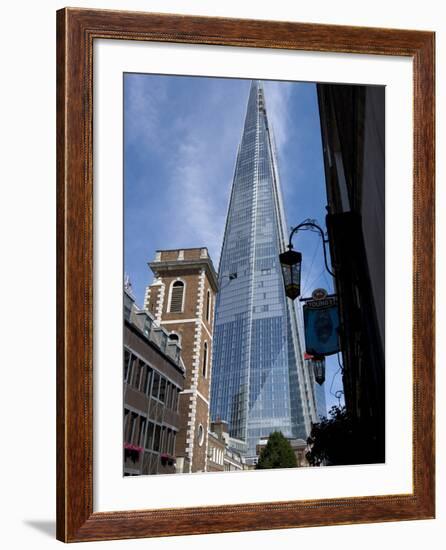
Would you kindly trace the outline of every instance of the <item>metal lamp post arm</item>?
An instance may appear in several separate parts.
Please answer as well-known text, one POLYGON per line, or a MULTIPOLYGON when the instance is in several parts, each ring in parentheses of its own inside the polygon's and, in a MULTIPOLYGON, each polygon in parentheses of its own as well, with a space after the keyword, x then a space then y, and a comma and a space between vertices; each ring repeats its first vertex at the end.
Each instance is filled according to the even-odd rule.
POLYGON ((290 235, 288 249, 293 249, 292 241, 292 237, 301 229, 305 227, 311 227, 316 229, 320 234, 322 240, 323 246, 324 260, 326 269, 331 276, 335 279, 335 275, 328 266, 327 258, 326 245, 328 243, 328 239, 326 239, 323 231, 321 227, 315 223, 310 221, 304 221, 292 229, 290 235))

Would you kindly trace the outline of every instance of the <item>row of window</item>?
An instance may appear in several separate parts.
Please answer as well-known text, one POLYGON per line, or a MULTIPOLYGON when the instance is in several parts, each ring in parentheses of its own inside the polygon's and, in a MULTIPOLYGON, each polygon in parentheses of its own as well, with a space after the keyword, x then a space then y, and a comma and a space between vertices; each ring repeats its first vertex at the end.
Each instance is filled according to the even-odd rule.
POLYGON ((210 457, 211 461, 217 464, 222 465, 224 464, 224 451, 221 449, 212 446, 211 451, 211 455, 210 457))
POLYGON ((151 421, 147 421, 147 417, 124 408, 124 442, 132 444, 146 449, 147 450, 174 455, 177 432, 169 427, 155 423, 151 421))
MULTIPOLYGON (((232 321, 232 317, 237 313, 245 313, 247 318, 252 307, 263 305, 265 299, 271 307, 271 311, 279 312, 274 315, 274 317, 280 317, 280 313, 285 310, 285 305, 283 301, 272 292, 270 292, 268 297, 263 298, 263 293, 255 297, 253 301, 248 301, 248 297, 240 297, 238 301, 234 300, 229 301, 221 307, 219 313, 218 311, 216 317, 219 321, 220 326, 225 320, 226 316, 228 317, 228 321, 232 321), (241 309, 243 305, 244 311, 236 311, 241 309)), ((256 312, 262 311, 257 308, 256 312)))
POLYGON ((269 305, 267 304, 263 304, 265 305, 254 306, 252 310, 253 312, 254 313, 265 312, 269 311, 269 305))
POLYGON ((178 411, 178 397, 181 389, 166 378, 128 350, 124 348, 124 381, 132 387, 148 396, 156 399, 165 404, 166 408, 174 411, 178 411))

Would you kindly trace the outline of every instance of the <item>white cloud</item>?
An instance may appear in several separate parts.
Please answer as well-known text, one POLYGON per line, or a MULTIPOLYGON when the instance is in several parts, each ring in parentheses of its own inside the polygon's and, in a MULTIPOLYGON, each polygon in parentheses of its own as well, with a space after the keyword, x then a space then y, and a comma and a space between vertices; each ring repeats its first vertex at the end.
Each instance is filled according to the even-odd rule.
MULTIPOLYGON (((249 83, 245 82, 246 92, 240 95, 241 87, 226 86, 224 81, 214 81, 207 89, 206 95, 196 99, 196 103, 186 104, 166 118, 166 114, 172 112, 168 89, 168 83, 161 78, 137 76, 128 88, 128 106, 129 122, 128 135, 140 154, 147 150, 156 151, 156 155, 165 168, 164 173, 165 181, 156 183, 156 191, 161 201, 157 204, 153 200, 153 191, 143 199, 138 210, 149 207, 148 214, 157 225, 150 225, 156 234, 139 235, 137 240, 165 248, 207 246, 217 269, 220 255, 228 203, 237 151, 244 121, 249 88, 249 83)), ((289 138, 287 124, 292 84, 287 83, 265 82, 266 101, 269 119, 274 131, 279 155, 289 138)), ((152 172, 138 174, 139 178, 152 178, 152 172)), ((138 249, 146 249, 139 243, 138 249)))
POLYGON ((175 153, 173 157, 174 168, 169 186, 172 200, 171 216, 172 222, 172 229, 176 234, 175 239, 184 246, 206 246, 217 269, 220 252, 226 215, 227 198, 230 191, 231 181, 222 179, 222 171, 227 174, 228 170, 228 159, 235 157, 236 149, 232 140, 227 140, 219 143, 217 139, 212 140, 206 135, 199 137, 191 131, 175 153))
POLYGON ((289 138, 290 133, 289 124, 289 103, 292 91, 293 83, 283 82, 268 82, 264 83, 266 105, 269 122, 273 131, 277 148, 280 152, 284 147, 289 138))
MULTIPOLYGON (((171 162, 172 169, 168 188, 172 198, 169 216, 171 221, 169 241, 178 246, 207 246, 216 268, 219 260, 235 161, 246 109, 247 97, 238 97, 238 105, 232 105, 217 82, 212 93, 206 99, 206 104, 201 106, 190 116, 190 120, 183 120, 177 125, 183 129, 181 142, 176 149, 172 151, 171 162)), ((292 84, 268 82, 264 84, 269 119, 275 134, 276 144, 280 153, 290 136, 287 125, 292 84)))
POLYGON ((173 181, 175 188, 173 201, 181 208, 176 209, 177 213, 176 223, 181 234, 181 238, 189 242, 196 242, 196 246, 207 246, 215 260, 221 241, 222 226, 224 214, 219 207, 218 200, 219 194, 214 182, 218 181, 213 167, 209 160, 212 155, 206 142, 190 136, 187 144, 182 144, 177 153, 177 165, 173 175, 173 181))
POLYGON ((165 81, 161 78, 137 74, 139 75, 126 75, 127 82, 126 91, 126 100, 127 110, 126 123, 127 137, 130 141, 130 144, 137 143, 140 151, 144 151, 150 148, 157 148, 159 143, 160 127, 161 129, 160 121, 167 98, 166 87, 165 81))
POLYGON ((169 183, 169 191, 171 198, 171 206, 169 214, 171 220, 170 237, 176 246, 206 246, 217 269, 220 255, 229 194, 232 183, 233 170, 243 119, 245 104, 244 98, 240 98, 241 102, 237 105, 230 104, 222 88, 218 83, 206 99, 206 105, 202 104, 190 115, 190 119, 181 124, 184 130, 181 136, 182 140, 171 154, 171 177, 169 183))

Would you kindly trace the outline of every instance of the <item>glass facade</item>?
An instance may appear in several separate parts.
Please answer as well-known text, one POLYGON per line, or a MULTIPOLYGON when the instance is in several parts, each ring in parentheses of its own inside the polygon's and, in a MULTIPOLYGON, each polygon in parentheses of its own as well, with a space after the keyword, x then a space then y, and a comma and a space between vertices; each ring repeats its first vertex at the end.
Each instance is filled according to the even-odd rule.
POLYGON ((213 351, 213 367, 211 397, 211 416, 213 420, 221 419, 228 422, 230 436, 247 443, 247 457, 256 457, 255 449, 259 439, 279 429, 286 437, 307 438, 311 421, 316 419, 313 383, 303 359, 295 310, 292 301, 286 298, 278 255, 285 250, 287 232, 282 203, 275 151, 267 116, 263 87, 260 81, 252 81, 243 133, 238 152, 219 268, 219 290, 216 300, 213 351))
POLYGON ((325 384, 320 385, 315 382, 315 397, 317 410, 318 420, 324 417, 328 416, 326 405, 325 388, 325 384))

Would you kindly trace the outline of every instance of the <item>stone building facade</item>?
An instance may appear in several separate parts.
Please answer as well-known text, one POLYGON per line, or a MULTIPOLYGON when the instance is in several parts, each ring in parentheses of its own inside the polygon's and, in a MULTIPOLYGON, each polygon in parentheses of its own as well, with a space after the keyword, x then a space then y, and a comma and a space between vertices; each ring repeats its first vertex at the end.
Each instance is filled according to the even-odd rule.
POLYGON ((235 444, 244 442, 237 442, 229 436, 228 427, 228 423, 219 419, 210 423, 210 431, 208 435, 209 440, 208 447, 208 471, 238 471, 247 469, 246 463, 240 452, 235 448, 235 444))
POLYGON ((182 350, 182 359, 186 369, 186 377, 184 387, 179 399, 180 429, 176 439, 176 462, 177 472, 198 472, 207 470, 207 453, 209 422, 209 405, 212 368, 212 341, 215 297, 217 290, 217 277, 210 257, 206 248, 194 248, 190 249, 162 250, 156 252, 155 258, 149 265, 154 274, 155 279, 146 292, 144 308, 153 314, 157 322, 169 332, 169 339, 178 342, 182 350))
POLYGON ((224 440, 215 433, 211 431, 208 434, 208 447, 207 456, 208 460, 207 467, 207 471, 212 472, 222 472, 225 470, 224 463, 226 445, 224 440))
POLYGON ((150 313, 140 309, 135 305, 133 296, 129 288, 124 288, 124 349, 123 360, 124 396, 123 440, 124 450, 124 476, 151 474, 171 474, 176 472, 175 446, 180 427, 179 396, 184 387, 185 377, 185 369, 181 359, 181 349, 178 341, 170 340, 168 331, 158 325, 150 313))

